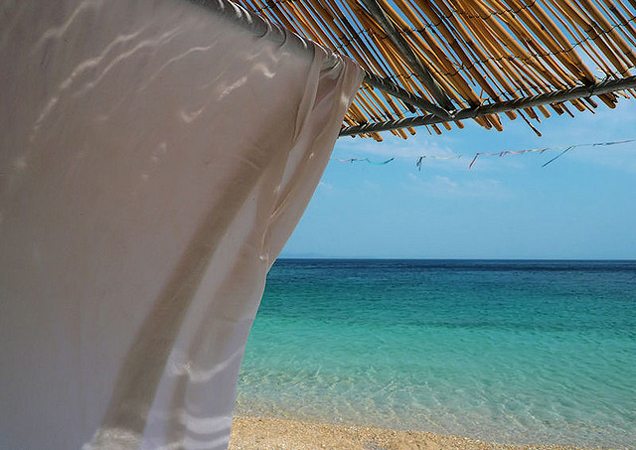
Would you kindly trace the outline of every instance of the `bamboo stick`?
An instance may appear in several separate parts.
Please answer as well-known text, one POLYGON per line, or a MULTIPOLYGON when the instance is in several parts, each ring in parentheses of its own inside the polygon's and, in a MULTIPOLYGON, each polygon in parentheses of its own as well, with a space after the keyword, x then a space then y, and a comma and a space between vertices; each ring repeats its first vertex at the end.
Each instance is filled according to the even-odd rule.
POLYGON ((554 3, 562 8, 568 18, 572 20, 595 42, 599 49, 609 60, 620 73, 623 74, 627 72, 627 67, 619 58, 615 52, 605 40, 602 34, 599 34, 595 28, 593 23, 591 22, 567 0, 554 0, 554 3))
POLYGON ((622 28, 623 34, 629 42, 630 47, 636 47, 636 40, 633 39, 636 37, 636 30, 629 19, 620 11, 612 1, 608 0, 603 0, 602 7, 607 16, 612 17, 613 24, 611 28, 620 29, 622 28))
POLYGON ((583 72, 584 79, 590 82, 594 81, 595 77, 576 52, 570 42, 565 35, 535 0, 523 0, 525 5, 534 13, 541 26, 545 27, 550 34, 559 44, 563 50, 565 55, 572 61, 576 68, 583 72))
POLYGON ((577 79, 586 81, 591 84, 595 79, 592 74, 575 52, 570 49, 571 45, 536 2, 531 3, 532 7, 527 7, 527 0, 525 4, 518 0, 504 0, 509 6, 517 11, 520 18, 528 27, 548 48, 552 55, 562 63, 577 79), (543 20, 542 22, 538 21, 540 16, 543 20))
POLYGON ((543 0, 546 8, 551 14, 555 16, 565 31, 566 30, 575 39, 575 43, 571 46, 572 52, 576 46, 581 48, 593 62, 607 74, 614 73, 603 57, 599 53, 596 48, 591 44, 594 42, 581 31, 573 20, 567 17, 567 14, 557 5, 550 5, 549 0, 543 0))
MULTIPOLYGON (((462 23, 457 19, 443 2, 439 2, 438 6, 442 12, 450 21, 464 41, 477 56, 479 60, 483 61, 486 68, 490 70, 491 75, 503 86, 505 90, 509 92, 513 90, 505 79, 501 76, 500 72, 488 56, 480 47, 476 45, 469 33, 462 23)), ((491 86, 487 83, 484 89, 495 101, 501 101, 501 98, 491 86)), ((439 15, 431 8, 431 15, 429 18, 437 17, 441 23, 439 15)), ((423 8, 428 5, 427 1, 421 0, 416 0, 423 8)), ((513 112, 507 112, 509 118, 514 119, 515 117, 513 112)))
MULTIPOLYGON (((619 78, 629 74, 632 67, 636 67, 636 0, 376 0, 402 41, 412 49, 413 54, 427 65, 443 92, 464 110, 485 103, 496 104, 534 94, 594 83, 597 78, 578 53, 583 52, 608 76, 619 78)), ((266 18, 296 33, 352 58, 368 71, 380 77, 394 80, 397 85, 424 99, 431 100, 430 91, 413 72, 411 64, 386 35, 375 19, 355 0, 236 0, 250 10, 257 11, 266 18)), ((415 132, 406 115, 417 110, 382 91, 364 86, 355 97, 344 121, 348 126, 386 120, 404 123, 404 127, 391 133, 403 138, 415 132)), ((579 112, 597 107, 597 102, 586 96, 533 106, 544 116, 549 117, 552 110, 559 114, 574 114, 563 101, 569 101, 579 112)), ((498 113, 505 112, 511 120, 518 116, 513 109, 486 109, 487 114, 471 118, 485 128, 502 128, 498 113)), ((630 98, 636 94, 633 90, 617 94, 603 91, 596 96, 608 107, 615 107, 619 97, 630 98)), ((452 121, 460 128, 464 126, 460 117, 429 124, 429 132, 438 133, 452 128, 452 121)), ((533 107, 520 103, 519 115, 525 120, 538 118, 533 107)), ((378 140, 383 138, 370 128, 363 136, 378 140)))
POLYGON ((616 45, 632 65, 636 65, 636 54, 632 49, 616 31, 607 20, 605 17, 590 0, 577 0, 597 23, 603 31, 605 33, 611 37, 611 42, 616 45))
POLYGON ((493 19, 493 15, 489 14, 484 5, 479 0, 464 0, 468 6, 472 8, 484 21, 485 24, 488 24, 493 35, 497 37, 500 41, 510 48, 516 58, 533 67, 546 79, 550 81, 555 87, 561 89, 566 86, 558 80, 541 64, 526 51, 503 27, 499 22, 493 19))
MULTIPOLYGON (((477 81, 477 84, 489 93, 493 97, 498 97, 497 93, 492 88, 486 80, 473 64, 462 48, 452 35, 444 23, 440 21, 440 26, 438 27, 442 35, 447 41, 449 45, 455 52, 458 56, 463 64, 469 67, 469 71, 477 81)), ((439 18, 428 2, 424 1, 420 1, 418 4, 429 18, 432 17, 439 18)), ((475 95, 468 98, 469 104, 474 105, 481 104, 481 99, 471 89, 471 93, 475 95)))
MULTIPOLYGON (((418 19, 408 4, 401 0, 394 0, 397 5, 405 15, 415 26, 419 33, 410 35, 419 45, 420 50, 427 49, 426 56, 429 58, 436 58, 438 62, 442 67, 438 71, 438 76, 442 77, 454 71, 453 64, 443 52, 441 48, 424 27, 424 26, 418 19), (428 45, 421 45, 425 42, 420 39, 422 36, 428 45)), ((470 104, 479 104, 479 98, 462 77, 457 75, 451 75, 454 85, 464 98, 468 99, 470 104)), ((408 24, 391 9, 391 17, 402 30, 408 29, 408 24)), ((379 0, 384 8, 390 8, 385 0, 379 0)), ((448 79, 444 80, 448 83, 448 79)))
POLYGON ((363 2, 380 27, 395 46, 399 49, 399 53, 407 60, 409 65, 436 100, 442 107, 448 110, 452 110, 453 106, 443 90, 439 86, 436 80, 428 69, 415 55, 412 48, 405 42, 403 38, 397 31, 394 25, 387 14, 387 10, 383 8, 377 0, 359 0, 363 2))
POLYGON ((624 27, 629 30, 632 36, 636 38, 636 28, 631 24, 636 19, 633 12, 629 10, 621 0, 603 0, 607 6, 619 19, 619 20, 624 27), (628 16, 627 18, 623 18, 623 14, 613 5, 618 4, 628 16))
MULTIPOLYGON (((532 56, 536 59, 541 58, 544 62, 561 80, 570 85, 572 84, 572 76, 566 73, 557 62, 557 60, 567 67, 568 59, 563 57, 555 40, 547 36, 540 27, 537 27, 535 21, 525 8, 519 8, 517 15, 513 15, 509 10, 504 7, 504 4, 497 0, 489 0, 491 4, 499 10, 503 19, 516 36, 529 50, 532 49, 534 53, 532 56), (540 45, 540 42, 534 39, 530 31, 534 32, 548 48, 548 51, 540 45), (549 51, 552 51, 554 58, 550 57, 549 51), (525 24, 529 29, 523 26, 525 24)), ((573 65, 577 78, 581 78, 582 73, 573 65)), ((507 3, 511 3, 518 7, 515 3, 509 0, 507 3)))

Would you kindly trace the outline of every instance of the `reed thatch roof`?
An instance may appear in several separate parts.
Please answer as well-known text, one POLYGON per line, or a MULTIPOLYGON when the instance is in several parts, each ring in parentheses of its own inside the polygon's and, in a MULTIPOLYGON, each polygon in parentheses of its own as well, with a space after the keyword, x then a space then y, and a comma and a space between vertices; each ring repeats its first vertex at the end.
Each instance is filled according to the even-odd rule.
POLYGON ((359 134, 381 139, 375 130, 398 127, 391 132, 402 137, 415 132, 412 126, 425 124, 437 133, 455 126, 462 128, 461 118, 470 118, 487 128, 502 129, 501 113, 512 119, 520 117, 529 123, 552 114, 570 114, 595 108, 600 101, 613 109, 620 96, 633 97, 636 81, 631 72, 636 66, 636 0, 234 0, 239 4, 282 26, 337 52, 351 57, 368 72, 365 84, 356 97, 345 119, 345 134, 359 134), (409 103, 386 92, 399 91, 405 100, 411 95, 409 103), (386 124, 372 128, 371 123, 386 124), (379 90, 383 82, 389 88, 379 90))

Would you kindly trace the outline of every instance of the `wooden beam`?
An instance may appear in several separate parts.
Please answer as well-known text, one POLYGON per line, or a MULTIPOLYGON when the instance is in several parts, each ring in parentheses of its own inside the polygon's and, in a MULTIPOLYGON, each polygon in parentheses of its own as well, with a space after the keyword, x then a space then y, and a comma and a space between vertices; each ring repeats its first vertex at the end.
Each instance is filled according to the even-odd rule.
MULTIPOLYGON (((553 103, 559 103, 582 98, 586 98, 612 92, 636 88, 636 76, 632 76, 617 80, 609 79, 588 86, 580 86, 507 101, 463 109, 451 115, 451 120, 458 120, 471 119, 482 116, 512 111, 535 106, 553 103)), ((447 121, 433 114, 429 114, 424 116, 420 116, 388 121, 351 126, 342 128, 339 136, 347 136, 371 133, 401 128, 412 127, 442 123, 447 121)))
POLYGON ((415 95, 390 82, 387 80, 383 79, 372 73, 366 71, 364 81, 365 83, 386 93, 400 99, 409 105, 416 106, 427 112, 447 120, 452 120, 451 116, 449 112, 425 99, 415 95))

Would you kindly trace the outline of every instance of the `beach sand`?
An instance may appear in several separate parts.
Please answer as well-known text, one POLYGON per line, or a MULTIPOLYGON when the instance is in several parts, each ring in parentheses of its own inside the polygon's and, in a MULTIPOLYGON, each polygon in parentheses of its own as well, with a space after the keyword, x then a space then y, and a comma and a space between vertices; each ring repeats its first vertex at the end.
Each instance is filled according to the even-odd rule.
POLYGON ((491 444, 460 437, 447 436, 426 432, 388 430, 384 429, 301 422, 297 421, 268 418, 246 417, 234 417, 229 450, 384 450, 526 450, 567 450, 581 449, 577 447, 547 446, 537 446, 527 445, 519 446, 491 444))

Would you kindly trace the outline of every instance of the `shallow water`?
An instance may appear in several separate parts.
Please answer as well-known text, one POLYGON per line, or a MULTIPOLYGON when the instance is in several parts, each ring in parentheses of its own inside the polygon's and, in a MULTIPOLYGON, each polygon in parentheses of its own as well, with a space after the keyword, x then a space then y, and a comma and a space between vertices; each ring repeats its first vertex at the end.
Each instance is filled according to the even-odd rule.
POLYGON ((468 436, 493 442, 626 447, 636 446, 636 262, 321 260, 279 260, 269 274, 267 289, 249 339, 239 382, 237 413, 403 429, 413 429, 468 436))

